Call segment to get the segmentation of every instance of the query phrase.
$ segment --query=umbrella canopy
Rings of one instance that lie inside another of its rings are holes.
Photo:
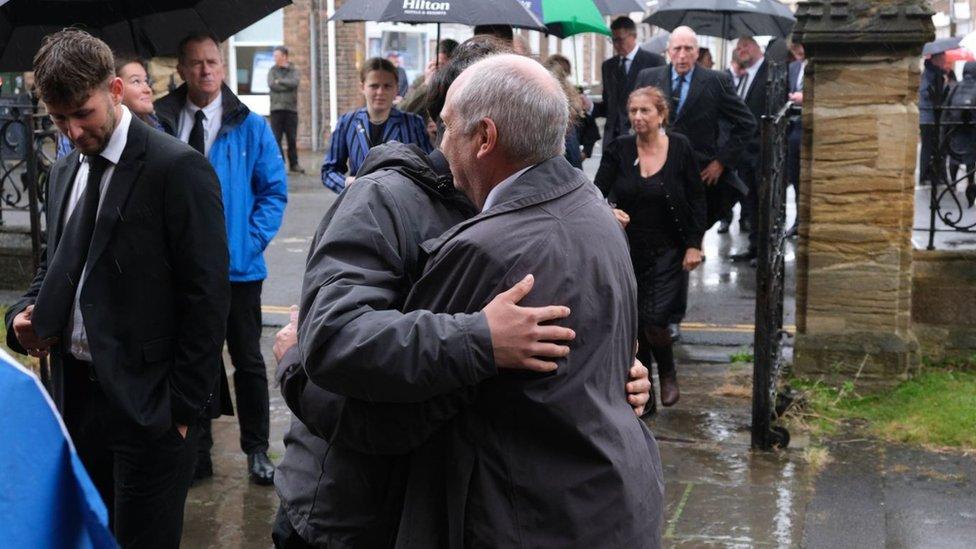
[[[958,49],[963,38],[961,35],[957,37],[942,38],[931,42],[926,43],[923,47],[923,55],[928,56],[946,52],[951,50]]]
[[[645,12],[645,3],[640,0],[593,0],[600,13],[607,16],[627,14],[633,12]]]
[[[945,54],[947,62],[954,63],[961,61],[972,61],[976,60],[976,55],[970,50],[963,48],[958,48],[952,50],[946,51]]]
[[[103,39],[116,51],[133,53],[146,57],[175,54],[179,43],[187,34],[195,32],[212,33],[222,41],[284,6],[291,4],[291,0],[0,0],[0,71],[31,71],[33,58],[45,36],[70,25],[82,28]]]
[[[494,0],[488,2],[478,0],[347,0],[332,16],[331,20],[348,22],[373,21],[411,23],[448,23],[472,26],[481,25],[510,25],[516,27],[540,30],[545,30],[545,25],[518,0]]]
[[[565,38],[572,35],[590,32],[607,35],[611,34],[593,0],[527,0],[531,10],[545,25],[548,33],[561,38]]]
[[[796,21],[791,11],[783,4],[776,0],[659,0],[658,4],[644,21],[670,31],[681,25],[691,27],[697,34],[732,39],[747,36],[772,36],[785,38],[791,33]]]

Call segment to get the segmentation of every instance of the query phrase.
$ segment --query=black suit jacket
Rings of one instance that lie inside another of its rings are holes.
[[[768,98],[766,83],[768,79],[770,63],[769,59],[764,59],[749,85],[744,101],[758,123],[748,143],[745,153],[745,158],[754,166],[758,164],[761,150],[761,141],[760,128],[758,124],[763,115],[767,114]]]
[[[229,305],[228,250],[219,182],[208,160],[188,146],[133,117],[127,136],[127,142],[102,199],[86,265],[87,273],[79,296],[96,378],[109,401],[123,416],[152,435],[159,436],[174,424],[191,424],[201,415],[215,388]],[[12,329],[13,318],[36,300],[47,271],[47,258],[56,252],[60,238],[61,217],[80,161],[77,149],[52,167],[47,214],[47,245],[34,278],[25,296],[6,313],[7,345],[16,352],[25,353]],[[62,407],[65,393],[73,389],[63,385],[63,357],[69,343],[63,341],[52,347],[52,398]]]
[[[675,118],[670,130],[685,135],[691,143],[699,165],[703,168],[713,160],[719,160],[728,172],[736,163],[756,128],[755,119],[741,99],[735,94],[730,77],[726,74],[696,66],[693,73],[684,105]],[[638,77],[636,87],[654,86],[660,89],[668,99],[671,95],[671,65],[643,70]],[[720,140],[720,125],[723,121],[728,127],[728,139]]]
[[[606,117],[603,140],[604,148],[618,135],[625,135],[629,132],[630,126],[626,110],[626,99],[637,86],[638,75],[645,69],[665,65],[664,58],[657,54],[639,48],[633,60],[625,82],[621,82],[618,73],[619,57],[615,56],[604,61],[602,65],[602,75],[603,83],[602,102],[594,106],[593,117]]]

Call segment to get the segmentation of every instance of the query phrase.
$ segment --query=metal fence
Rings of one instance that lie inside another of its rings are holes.
[[[781,411],[777,407],[779,380],[785,365],[783,350],[785,341],[790,335],[783,329],[785,286],[785,256],[787,235],[786,218],[788,136],[791,117],[796,114],[794,105],[786,100],[787,76],[786,66],[773,65],[767,86],[768,112],[760,121],[762,150],[757,222],[758,240],[752,414],[751,439],[753,448],[766,449],[785,447],[789,444],[789,431],[776,423]]]
[[[951,92],[932,89],[935,143],[930,160],[922,158],[922,178],[930,180],[929,211],[929,234],[927,249],[935,250],[936,234],[941,232],[962,233],[976,233],[976,155],[976,106],[953,106],[947,103],[951,98]]]

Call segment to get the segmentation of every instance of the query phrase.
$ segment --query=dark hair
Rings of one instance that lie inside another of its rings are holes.
[[[511,44],[491,35],[475,35],[458,46],[449,62],[434,74],[428,86],[425,99],[427,111],[432,120],[438,120],[445,103],[447,91],[456,78],[467,68],[476,62],[490,55],[502,53],[513,53],[513,49]]]
[[[511,42],[513,40],[514,36],[513,28],[509,25],[476,25],[473,32],[475,36],[482,35],[486,35],[493,36],[499,39]]]
[[[378,57],[368,58],[364,63],[360,71],[360,79],[361,83],[365,82],[368,73],[374,71],[384,71],[393,75],[395,80],[399,83],[399,76],[397,68],[392,62],[387,59]]]
[[[440,42],[438,49],[438,53],[442,53],[449,59],[452,57],[459,44],[458,42],[452,39],[445,39]]]
[[[662,126],[666,125],[669,117],[669,106],[668,101],[661,90],[653,86],[646,86],[644,87],[636,88],[628,97],[627,105],[629,106],[631,100],[638,96],[648,96],[658,113],[662,118]]]
[[[182,65],[184,64],[186,52],[186,48],[189,44],[207,41],[208,40],[212,41],[219,47],[220,41],[214,34],[205,32],[196,32],[188,35],[179,42],[177,50],[178,54],[178,63]]]
[[[115,76],[121,76],[120,71],[126,66],[133,63],[138,63],[148,74],[148,67],[145,60],[133,54],[123,53],[119,54],[117,53],[114,57],[115,62],[114,65]]]
[[[106,43],[84,31],[73,28],[68,28],[45,37],[33,61],[35,85],[43,102],[61,105],[77,105],[83,103],[90,95],[92,90],[106,84],[114,75],[114,61],[112,51]]]
[[[618,30],[625,30],[631,33],[636,34],[636,24],[630,17],[626,16],[621,16],[613,20],[610,27],[611,31]]]
[[[287,47],[283,45],[279,45],[274,48],[274,51],[280,52],[284,55],[287,56],[289,55],[289,51]]]

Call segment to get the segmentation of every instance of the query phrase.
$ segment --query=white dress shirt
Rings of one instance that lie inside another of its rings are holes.
[[[221,126],[222,112],[222,94],[218,94],[218,96],[209,104],[202,108],[205,116],[204,124],[204,134],[205,156],[209,155],[210,149],[217,136]],[[187,99],[178,123],[179,128],[178,133],[179,139],[185,143],[188,143],[190,134],[194,125],[195,115],[201,108],[197,106]]]
[[[519,177],[535,165],[531,165],[514,173],[502,181],[493,188],[491,190],[486,198],[482,211],[482,212],[486,211],[495,204],[498,198],[499,194],[512,185],[515,181]]]
[[[99,209],[103,202],[116,165],[119,161],[127,141],[127,136],[132,118],[130,111],[122,104],[122,115],[106,146],[100,155],[109,162],[100,182]],[[91,356],[79,301],[87,273],[87,264],[83,270],[74,300],[72,315],[68,327],[70,334],[70,353],[79,360],[88,362],[92,360]],[[63,226],[67,226],[68,221],[84,193],[86,188],[89,171],[89,158],[85,155],[79,155],[80,164],[75,177],[64,213]]]
[[[624,59],[625,67],[625,72],[629,74],[632,63],[641,45],[636,44],[632,51],[627,54]]]

